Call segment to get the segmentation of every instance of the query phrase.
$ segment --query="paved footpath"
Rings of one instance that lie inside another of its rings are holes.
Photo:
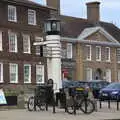
[[[78,113],[75,115],[69,115],[68,113],[64,113],[64,110],[60,109],[57,109],[55,114],[52,113],[52,109],[50,107],[49,111],[44,111],[30,112],[26,109],[22,110],[0,110],[0,120],[106,120],[111,119],[111,120],[115,119],[120,120],[120,110],[118,111],[112,105],[111,108],[112,109],[108,109],[105,104],[103,108],[102,109],[98,109],[98,111],[93,113],[89,115],[85,115],[84,113]]]

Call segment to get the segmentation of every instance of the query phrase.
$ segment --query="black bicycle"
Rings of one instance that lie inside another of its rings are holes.
[[[42,111],[45,110],[46,106],[46,104],[43,100],[42,102],[40,99],[37,98],[36,100],[35,96],[31,96],[28,101],[27,107],[29,111],[36,111],[38,107],[40,111],[41,109]]]
[[[29,111],[36,111],[38,107],[40,111],[41,110],[45,110],[46,106],[46,86],[37,86],[37,88],[35,90],[35,95],[30,97],[28,101],[27,107]]]
[[[73,114],[80,110],[84,113],[87,114],[89,114],[95,111],[95,105],[93,101],[89,99],[88,98],[88,92],[84,90],[81,91],[82,90],[77,91],[76,95],[75,93],[74,96],[71,97],[71,100],[70,104],[66,104],[66,110],[69,114]]]

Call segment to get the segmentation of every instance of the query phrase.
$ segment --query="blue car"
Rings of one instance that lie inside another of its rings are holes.
[[[99,94],[100,90],[104,88],[109,84],[111,84],[107,81],[103,80],[92,80],[88,82],[88,84],[93,93],[94,98],[97,99],[99,98]]]
[[[102,100],[120,100],[120,83],[116,82],[114,83],[112,83],[105,87],[106,88],[101,89],[99,94],[100,96],[98,97]]]

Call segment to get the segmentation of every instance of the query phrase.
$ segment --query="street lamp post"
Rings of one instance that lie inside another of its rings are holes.
[[[45,36],[45,41],[39,42],[35,42],[34,45],[36,46],[40,46],[45,49],[42,50],[44,58],[45,57],[47,58],[47,71],[48,81],[50,80],[54,81],[52,82],[53,86],[53,99],[52,97],[53,105],[53,113],[55,113],[55,100],[54,98],[56,94],[59,94],[61,88],[62,88],[61,71],[61,50],[60,33],[60,20],[59,20],[55,18],[50,18],[45,21],[44,30],[45,34],[44,38]],[[44,52],[46,51],[46,55],[44,56]]]
[[[47,57],[47,63],[48,79],[53,79],[53,85],[54,93],[58,93],[60,89],[61,87],[62,89],[61,73],[61,50],[60,35],[60,20],[59,20],[55,18],[51,18],[45,21],[45,25],[46,41],[46,46],[47,48],[51,48],[51,56],[49,57]]]

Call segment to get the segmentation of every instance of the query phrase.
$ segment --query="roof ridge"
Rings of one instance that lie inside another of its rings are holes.
[[[88,19],[84,18],[77,17],[66,15],[62,15],[61,13],[61,17],[71,18],[72,19],[77,20],[81,20],[88,21]]]

